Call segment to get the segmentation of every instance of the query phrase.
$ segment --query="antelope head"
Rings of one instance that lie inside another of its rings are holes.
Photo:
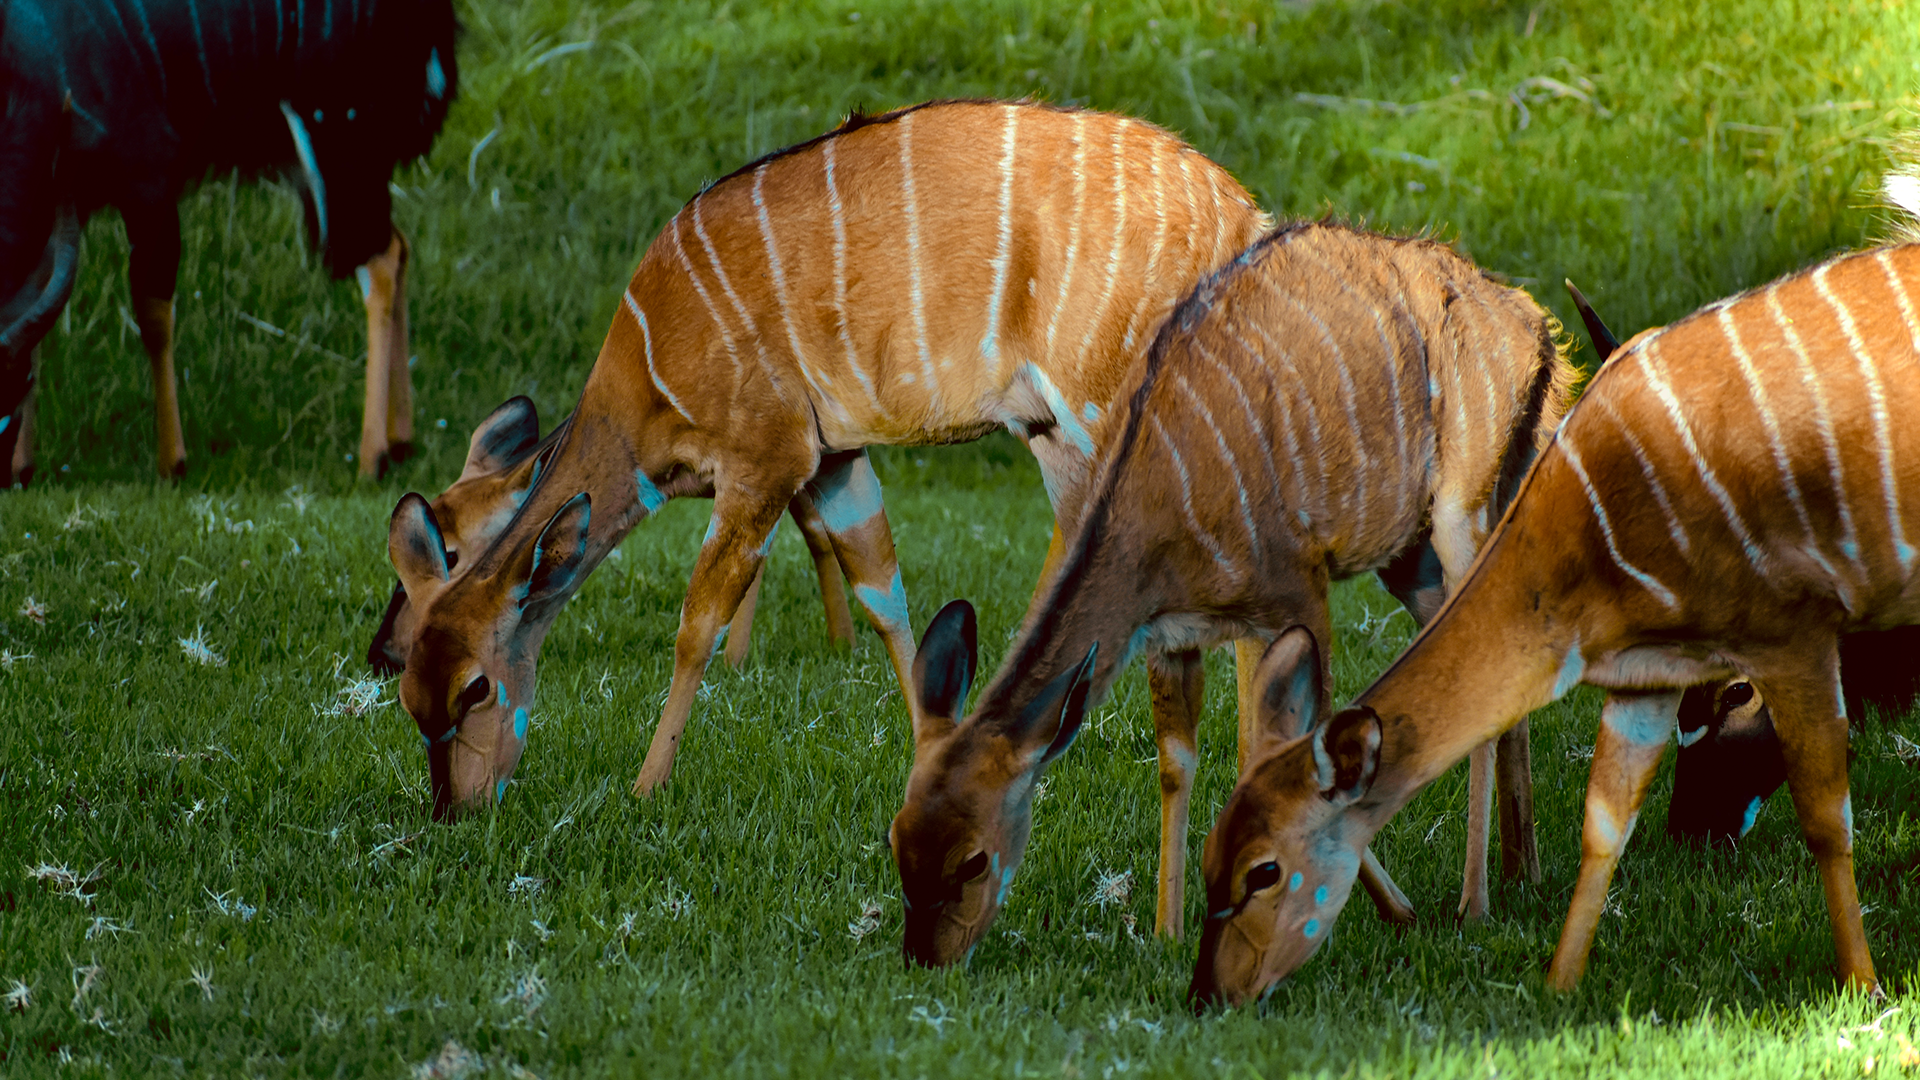
[[[1765,798],[1786,781],[1785,759],[1769,711],[1754,685],[1742,677],[1687,689],[1678,708],[1679,747],[1667,827],[1671,835],[1706,843],[1742,838],[1751,827]]]
[[[408,596],[423,614],[400,684],[399,699],[416,721],[428,751],[435,817],[499,801],[524,748],[533,696],[537,653],[554,614],[585,574],[590,499],[584,492],[571,498],[548,521],[534,544],[492,566],[477,558],[456,578],[450,573],[444,540],[431,507],[422,496],[410,492],[402,498],[390,521],[389,554]]]
[[[927,629],[915,660],[914,681],[919,704],[914,763],[903,808],[893,822],[888,835],[902,883],[905,914],[904,954],[908,960],[932,967],[952,964],[967,957],[1003,904],[1028,842],[1034,788],[1044,768],[1070,746],[1084,719],[1098,646],[1090,649],[1084,660],[1056,679],[1016,716],[998,722],[979,718],[957,723],[953,718],[964,706],[977,666],[977,623],[972,605],[959,599],[944,607]]]
[[[431,515],[443,539],[447,571],[457,570],[462,553],[475,554],[485,549],[508,523],[538,473],[536,454],[540,450],[538,413],[530,399],[517,395],[492,411],[473,432],[466,461],[458,480],[431,503]],[[368,647],[367,662],[380,675],[395,675],[403,670],[418,625],[419,607],[409,602],[409,594],[403,582],[396,582],[384,618]]]
[[[1311,632],[1295,626],[1270,645],[1255,678],[1260,689],[1258,739],[1248,767],[1208,836],[1202,860],[1208,910],[1189,998],[1196,1010],[1221,1002],[1238,1005],[1258,997],[1311,957],[1324,942],[1355,881],[1372,829],[1347,811],[1368,792],[1379,767],[1382,722],[1370,708],[1346,709],[1324,723],[1314,724],[1320,705],[1320,660]]]

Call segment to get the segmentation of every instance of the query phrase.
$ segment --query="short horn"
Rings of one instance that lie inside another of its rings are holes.
[[[1584,325],[1602,363],[1612,356],[1619,348],[1619,342],[1604,324],[1582,293],[1569,279],[1562,279],[1578,310]]]

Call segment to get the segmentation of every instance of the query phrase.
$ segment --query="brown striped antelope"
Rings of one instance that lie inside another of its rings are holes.
[[[938,965],[962,959],[997,913],[1026,847],[1034,783],[1073,739],[1087,704],[1104,694],[1130,657],[1144,650],[1178,699],[1154,704],[1163,804],[1158,927],[1179,935],[1189,796],[1193,780],[1204,646],[1229,637],[1268,640],[1299,624],[1309,645],[1288,653],[1316,687],[1323,685],[1330,581],[1374,570],[1419,623],[1429,619],[1462,573],[1563,412],[1575,373],[1555,346],[1556,323],[1522,291],[1499,286],[1446,246],[1323,224],[1295,224],[1271,234],[1197,289],[1163,328],[1128,394],[1123,424],[1105,447],[1087,509],[1001,668],[964,722],[956,723],[976,661],[966,614],[933,623],[922,646],[914,770],[890,835],[907,905],[905,951],[911,959]],[[1473,766],[1473,827],[1461,910],[1475,917],[1485,912],[1485,855],[1494,750],[1490,742]],[[1509,743],[1509,802],[1525,819],[1505,831],[1517,866],[1534,862],[1524,735]],[[1412,913],[1375,864],[1369,887],[1384,913],[1406,920]],[[1243,750],[1262,745],[1257,729],[1243,734]]]
[[[552,444],[552,434],[541,440],[537,412],[528,397],[516,396],[498,407],[474,430],[462,474],[429,505],[442,534],[449,571],[457,567],[460,552],[477,553],[490,544],[507,524],[534,479],[540,455]],[[830,640],[836,647],[851,648],[854,631],[838,565],[821,516],[804,494],[796,495],[788,509],[808,546],[821,587]],[[366,662],[383,676],[403,672],[419,613],[397,581],[386,613],[369,646]],[[757,575],[724,634],[726,660],[736,668],[745,662],[751,637],[751,626],[761,580]]]
[[[1123,117],[1031,104],[941,101],[864,119],[759,161],[709,187],[679,212],[642,257],[574,414],[557,433],[551,457],[498,538],[451,573],[430,507],[416,494],[403,499],[391,522],[389,552],[421,620],[399,693],[430,742],[438,808],[496,798],[521,752],[539,642],[584,575],[639,521],[673,496],[712,495],[715,510],[683,603],[671,689],[634,791],[646,794],[666,780],[716,636],[760,569],[765,540],[792,499],[803,491],[818,508],[858,603],[882,635],[901,685],[909,689],[915,644],[879,486],[862,448],[874,443],[935,444],[966,440],[1003,426],[1025,439],[1037,458],[1056,514],[1074,514],[1124,372],[1180,297],[1254,238],[1269,222],[1229,174],[1159,128]]]
[[[1535,467],[1462,586],[1398,661],[1349,707],[1268,755],[1244,775],[1209,835],[1204,860],[1210,914],[1192,987],[1195,1000],[1246,1001],[1305,961],[1320,946],[1347,897],[1364,845],[1416,791],[1473,748],[1583,681],[1608,689],[1587,795],[1580,876],[1547,980],[1568,990],[1581,978],[1609,881],[1687,688],[1744,674],[1770,706],[1795,808],[1824,885],[1841,976],[1854,987],[1876,987],[1852,871],[1852,818],[1837,643],[1842,632],[1920,623],[1920,593],[1908,516],[1920,500],[1920,435],[1893,420],[1920,410],[1920,244],[1850,254],[1708,308],[1630,343],[1603,367]]]

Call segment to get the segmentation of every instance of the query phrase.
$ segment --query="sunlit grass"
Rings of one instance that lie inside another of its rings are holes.
[[[1673,1075],[1897,1074],[1914,1037],[1920,915],[1920,779],[1885,728],[1859,740],[1857,866],[1869,937],[1892,998],[1884,1007],[1838,993],[1819,882],[1783,798],[1736,851],[1696,852],[1664,838],[1664,773],[1619,873],[1582,991],[1551,997],[1539,979],[1571,891],[1596,698],[1582,693],[1535,718],[1542,885],[1499,888],[1488,924],[1455,926],[1464,782],[1450,773],[1400,815],[1375,847],[1420,908],[1420,926],[1394,934],[1355,904],[1326,951],[1260,1008],[1196,1020],[1183,1007],[1192,949],[1150,938],[1158,793],[1144,680],[1130,672],[1046,781],[1029,856],[1004,914],[965,972],[903,969],[896,883],[884,839],[909,763],[905,713],[877,640],[864,629],[852,657],[828,648],[804,548],[790,529],[777,539],[748,667],[711,672],[669,789],[645,804],[626,795],[665,693],[680,601],[706,507],[672,504],[595,574],[546,642],[531,746],[501,809],[449,827],[427,821],[418,734],[358,661],[388,595],[384,522],[399,491],[446,484],[477,418],[509,393],[532,393],[550,423],[571,406],[633,264],[656,228],[705,180],[830,125],[845,109],[952,95],[1040,96],[1139,113],[1183,132],[1282,214],[1330,213],[1447,237],[1570,317],[1557,282],[1572,275],[1628,333],[1866,238],[1877,228],[1866,202],[1914,83],[1920,22],[1899,7],[1802,5],[1143,5],[1123,10],[1003,4],[464,5],[463,98],[428,165],[403,173],[396,213],[417,244],[413,305],[423,457],[379,488],[351,488],[363,319],[354,290],[304,268],[287,193],[211,182],[186,203],[180,346],[191,471],[179,490],[152,487],[145,361],[124,321],[124,234],[110,214],[92,224],[76,302],[46,350],[44,488],[0,497],[0,1072],[404,1075],[425,1064],[509,1074],[952,1075]],[[1005,649],[1045,550],[1050,522],[1033,463],[1004,436],[974,447],[877,454],[916,621],[961,594],[980,605],[987,665]],[[1411,621],[1369,580],[1338,589],[1337,697],[1358,692],[1409,639]],[[1191,851],[1232,783],[1231,669],[1213,658]]]

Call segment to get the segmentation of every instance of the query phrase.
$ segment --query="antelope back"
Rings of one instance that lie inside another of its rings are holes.
[[[763,407],[817,411],[820,436],[828,447],[953,441],[1005,425],[1021,435],[1052,432],[1083,456],[1091,455],[1129,362],[1193,283],[1244,247],[1268,221],[1226,172],[1161,128],[1135,119],[1029,103],[948,101],[852,120],[833,132],[765,158],[712,185],[685,206],[650,248],[625,302],[644,327],[672,322],[683,339],[671,350],[652,342],[651,376],[691,424],[738,433],[760,418],[739,403],[757,387],[771,386]]]

